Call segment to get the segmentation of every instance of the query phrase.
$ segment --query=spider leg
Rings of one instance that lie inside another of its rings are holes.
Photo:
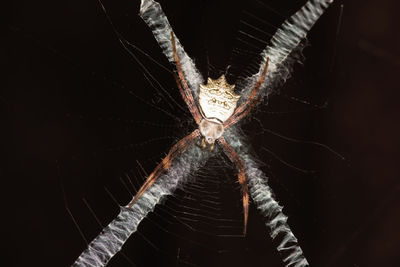
[[[177,52],[174,33],[171,30],[171,40],[175,63],[177,68],[177,72],[178,76],[174,74],[175,79],[183,99],[186,103],[193,117],[197,124],[200,124],[202,117],[196,105],[191,91],[185,79]]]
[[[263,71],[259,79],[255,85],[249,97],[246,101],[245,103],[238,107],[228,120],[224,123],[224,127],[227,128],[235,124],[239,121],[244,117],[253,109],[260,99],[260,97],[256,97],[261,85],[263,82],[267,72],[269,62],[269,58],[267,58],[265,66]]]
[[[223,137],[220,137],[218,140],[222,147],[224,152],[233,163],[235,164],[238,171],[238,180],[242,188],[243,207],[244,219],[244,225],[243,234],[246,235],[247,229],[248,214],[249,208],[249,196],[248,187],[246,179],[245,170],[244,165],[242,160],[235,150],[229,145]]]
[[[170,167],[175,157],[184,152],[187,148],[200,134],[199,130],[197,128],[195,131],[183,138],[174,145],[170,150],[166,157],[162,160],[148,177],[133,199],[128,206],[130,209],[134,204],[153,183],[158,179],[160,175]]]

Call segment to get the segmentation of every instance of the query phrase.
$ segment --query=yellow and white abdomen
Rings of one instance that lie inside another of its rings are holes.
[[[209,77],[206,85],[200,85],[199,102],[201,112],[205,119],[219,123],[222,123],[228,119],[233,113],[236,108],[238,99],[241,97],[233,91],[234,85],[228,84],[226,80],[224,75],[223,75],[215,81],[210,78]]]

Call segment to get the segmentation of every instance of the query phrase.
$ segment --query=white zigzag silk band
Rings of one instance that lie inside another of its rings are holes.
[[[295,236],[292,232],[287,222],[288,217],[282,212],[283,207],[279,205],[275,199],[274,200],[272,189],[268,186],[267,181],[268,180],[264,173],[260,170],[259,166],[248,152],[247,146],[243,141],[243,139],[240,134],[236,129],[229,129],[224,136],[227,142],[235,149],[242,160],[245,167],[245,172],[250,194],[254,204],[262,216],[264,216],[267,228],[269,228],[272,239],[280,240],[277,249],[280,253],[284,254],[284,260],[285,266],[303,267],[309,265]]]
[[[145,21],[152,31],[154,36],[166,57],[171,63],[175,63],[174,58],[171,40],[171,33],[173,30],[169,23],[167,18],[162,9],[159,3],[152,0],[142,0],[140,8],[140,16]],[[183,73],[195,99],[198,99],[198,92],[200,84],[204,83],[204,79],[195,65],[193,61],[186,53],[178,38],[175,36],[176,48],[180,60]]]
[[[334,1],[332,0],[310,0],[297,12],[283,23],[270,40],[270,44],[262,51],[261,55],[262,59],[258,67],[258,72],[252,76],[238,81],[237,88],[241,88],[242,99],[246,99],[263,71],[267,58],[269,58],[269,60],[267,76],[260,88],[260,95],[267,96],[272,93],[277,84],[280,84],[281,80],[285,80],[289,73],[285,73],[279,68],[284,68],[285,62],[292,51],[294,51],[305,38],[308,32],[324,12],[327,7]]]
[[[163,197],[172,194],[177,187],[183,183],[186,179],[206,162],[211,153],[203,151],[195,145],[192,145],[176,159],[173,164],[164,175],[161,175],[157,181],[136,201],[132,208],[122,207],[118,216],[107,226],[103,230],[89,245],[87,249],[82,253],[72,266],[76,267],[81,266],[87,266],[98,267],[105,266],[116,253],[120,250],[131,234],[135,232],[140,222],[146,217],[148,213],[154,210],[155,205],[161,201]]]

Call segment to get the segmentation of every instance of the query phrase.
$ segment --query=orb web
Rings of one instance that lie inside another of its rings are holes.
[[[138,20],[126,24],[119,6],[105,2],[105,6],[116,29],[110,27],[100,7],[93,6],[103,30],[102,38],[107,39],[107,47],[111,52],[98,58],[110,62],[99,69],[92,58],[80,60],[67,52],[66,58],[73,62],[71,69],[78,65],[75,75],[83,76],[90,88],[84,92],[70,91],[71,101],[78,101],[77,107],[68,107],[64,121],[72,130],[79,140],[77,149],[59,162],[59,174],[68,208],[81,231],[88,241],[92,240],[104,226],[118,214],[120,205],[125,205],[132,197],[147,175],[166,153],[171,145],[195,127],[174,83],[167,63],[145,26]],[[122,252],[112,259],[108,266],[185,266],[256,265],[261,262],[267,262],[273,266],[282,266],[280,258],[256,210],[251,206],[248,238],[241,235],[243,226],[240,189],[234,168],[227,158],[220,155],[211,157],[204,167],[193,173],[187,182],[178,188],[174,194],[168,197],[147,216],[123,248]],[[299,6],[290,8],[290,12],[281,7],[284,15],[276,9],[254,1],[242,13],[239,25],[239,33],[234,38],[232,54],[228,61],[230,76],[235,77],[255,73],[251,70],[243,71],[249,60],[248,54],[256,59],[263,46],[261,40],[268,41],[268,36]],[[211,58],[209,64],[202,62],[200,58],[207,58],[202,52],[195,56],[201,69],[213,75],[227,71]],[[76,245],[66,253],[71,261],[86,247],[77,231],[75,236],[70,238]],[[119,43],[114,30],[121,28],[124,34],[134,28],[137,32],[126,37],[127,43]],[[267,129],[263,122],[259,128],[257,124],[253,129],[244,129],[252,135]],[[186,47],[190,49],[190,42],[185,42],[184,32],[179,32]],[[193,7],[188,6],[186,13],[193,12]],[[265,21],[271,24],[271,28],[265,28]],[[162,3],[167,9],[174,10],[166,3]],[[67,229],[76,227],[71,222]],[[89,46],[96,46],[97,40]],[[266,11],[266,18],[262,11]]]

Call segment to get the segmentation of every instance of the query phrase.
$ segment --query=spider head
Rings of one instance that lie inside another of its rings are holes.
[[[213,147],[215,140],[222,136],[224,129],[223,125],[221,123],[212,121],[205,119],[203,119],[200,124],[199,127],[200,132],[203,137],[203,148],[205,148],[207,144],[208,145],[212,147]]]

